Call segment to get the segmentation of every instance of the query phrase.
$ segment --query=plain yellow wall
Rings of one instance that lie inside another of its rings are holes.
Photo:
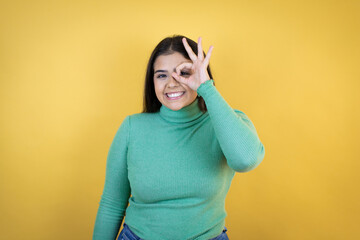
[[[39,240],[48,239],[91,239],[97,210],[104,184],[106,157],[114,135],[125,116],[142,111],[143,85],[147,61],[155,45],[162,39],[173,34],[182,34],[196,40],[201,35],[205,52],[214,44],[210,62],[218,90],[232,107],[244,111],[252,120],[267,152],[262,163],[253,171],[235,175],[226,202],[228,234],[231,240],[360,239],[359,155],[360,77],[360,1],[354,1],[148,1],[87,1],[83,0],[55,1],[24,1],[9,0],[0,2],[0,145],[0,183],[1,189],[0,238],[8,240],[17,239]]]

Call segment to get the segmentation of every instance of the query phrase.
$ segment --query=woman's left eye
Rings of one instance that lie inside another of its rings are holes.
[[[187,72],[181,72],[181,75],[189,75],[189,73]]]

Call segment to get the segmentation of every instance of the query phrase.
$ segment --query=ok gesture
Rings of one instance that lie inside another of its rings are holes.
[[[172,75],[176,80],[189,86],[191,89],[196,91],[199,86],[206,81],[210,79],[207,69],[213,47],[211,45],[206,56],[204,60],[204,57],[201,42],[202,38],[200,36],[198,39],[198,53],[197,55],[193,52],[186,39],[187,38],[182,39],[184,46],[189,56],[193,63],[186,62],[181,64],[176,67],[176,72],[173,72]],[[186,77],[181,76],[181,72],[185,69],[190,69],[190,76]]]

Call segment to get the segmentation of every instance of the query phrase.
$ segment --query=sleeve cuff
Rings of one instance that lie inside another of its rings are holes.
[[[214,87],[214,83],[213,79],[208,79],[210,80],[207,80],[200,85],[197,89],[197,92],[198,96],[203,96],[204,94],[209,88]]]

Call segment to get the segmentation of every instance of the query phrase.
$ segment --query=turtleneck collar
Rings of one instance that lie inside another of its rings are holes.
[[[195,120],[200,117],[203,113],[199,107],[198,104],[198,98],[196,98],[195,101],[179,110],[176,111],[169,108],[163,105],[160,108],[160,116],[167,121],[171,122],[182,123],[190,122]]]

